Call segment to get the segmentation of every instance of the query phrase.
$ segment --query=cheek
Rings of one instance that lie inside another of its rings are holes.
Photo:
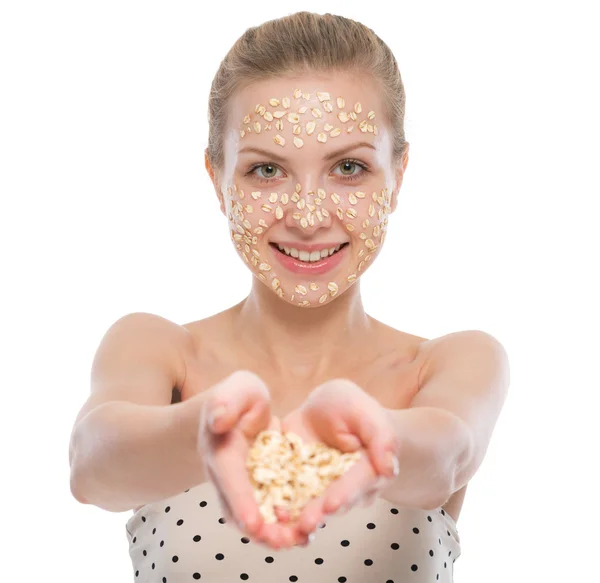
[[[265,233],[278,221],[285,220],[286,224],[303,230],[323,223],[323,227],[329,229],[338,221],[352,241],[354,256],[350,266],[350,272],[344,275],[349,284],[366,268],[366,264],[376,255],[384,242],[391,200],[388,189],[361,191],[343,185],[334,192],[318,189],[314,192],[306,191],[298,184],[290,191],[289,184],[277,190],[244,190],[232,185],[226,190],[225,203],[232,241],[245,262],[254,267],[260,278],[265,282],[276,276],[268,263],[261,256],[258,245]]]
[[[231,228],[254,239],[259,237],[276,222],[284,218],[284,213],[290,205],[290,195],[285,192],[257,190],[251,190],[237,189],[235,185],[227,189],[227,194],[225,198],[227,215]]]

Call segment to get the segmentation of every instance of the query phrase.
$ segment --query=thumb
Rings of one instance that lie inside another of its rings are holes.
[[[226,433],[239,424],[241,430],[248,436],[253,436],[268,425],[270,416],[270,395],[265,383],[256,375],[248,371],[241,370],[235,372],[212,388],[213,393],[206,405],[207,426],[213,434],[219,434]]]
[[[364,403],[362,414],[355,417],[356,424],[355,429],[359,438],[368,452],[369,457],[378,474],[387,478],[391,478],[398,474],[398,462],[396,448],[396,435],[388,411],[377,402]]]

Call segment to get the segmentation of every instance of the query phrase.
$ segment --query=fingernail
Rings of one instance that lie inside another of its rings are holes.
[[[212,412],[209,417],[209,424],[212,428],[213,427],[216,420],[223,416],[226,411],[226,407],[224,405],[220,405],[213,411]]]
[[[392,452],[388,452],[386,458],[386,464],[388,468],[392,470],[393,475],[396,476],[399,474],[399,463],[397,458]]]

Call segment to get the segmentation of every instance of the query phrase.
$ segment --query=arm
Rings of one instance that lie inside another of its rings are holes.
[[[152,406],[123,401],[108,402],[92,410],[77,426],[73,434],[72,449],[73,454],[71,480],[72,493],[81,503],[92,504],[111,512],[123,512],[139,506],[172,496],[205,481],[201,458],[197,448],[197,435],[202,407],[208,393],[203,392],[183,402],[171,405]]]
[[[397,431],[397,440],[400,456],[400,474],[381,496],[395,503],[432,509],[442,505],[457,491],[467,484],[481,465],[505,400],[510,380],[508,357],[503,347],[492,335],[479,331],[471,330],[452,334],[423,343],[424,359],[419,376],[419,390],[406,410],[388,410]]]
[[[196,440],[201,408],[207,392],[203,392],[184,402],[171,405],[173,387],[180,388],[194,376],[194,344],[187,330],[163,318],[151,314],[135,313],[121,318],[106,333],[94,357],[91,374],[91,393],[75,420],[69,448],[71,492],[78,501],[96,505],[107,510],[119,512],[180,492],[202,481],[201,462],[196,450]]]
[[[454,477],[470,458],[472,449],[472,439],[464,423],[454,415],[443,409],[432,407],[417,407],[397,410],[387,409],[392,425],[396,430],[396,448],[399,460],[399,473],[379,495],[385,499],[400,506],[433,509],[445,503],[450,496]]]

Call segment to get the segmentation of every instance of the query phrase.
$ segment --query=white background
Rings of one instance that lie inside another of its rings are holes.
[[[0,10],[0,187],[2,386],[2,581],[55,580],[92,583],[133,580],[124,526],[130,513],[113,513],[75,502],[69,491],[68,443],[73,420],[88,394],[91,362],[102,335],[117,318],[134,311],[154,312],[181,324],[222,311],[246,297],[252,275],[236,254],[204,164],[209,86],[222,58],[246,28],[297,10],[339,13],[367,24],[392,48],[399,62],[407,94],[406,137],[411,144],[409,165],[382,254],[361,281],[366,311],[402,331],[432,338],[465,328],[487,330],[503,343],[511,357],[511,389],[484,463],[471,482],[458,526],[464,552],[455,565],[455,580],[462,583],[520,581],[591,581],[597,572],[598,483],[598,266],[599,130],[598,32],[592,2],[475,1],[351,2],[306,1],[302,3],[248,3],[236,8],[228,3],[172,2],[2,2]]]

